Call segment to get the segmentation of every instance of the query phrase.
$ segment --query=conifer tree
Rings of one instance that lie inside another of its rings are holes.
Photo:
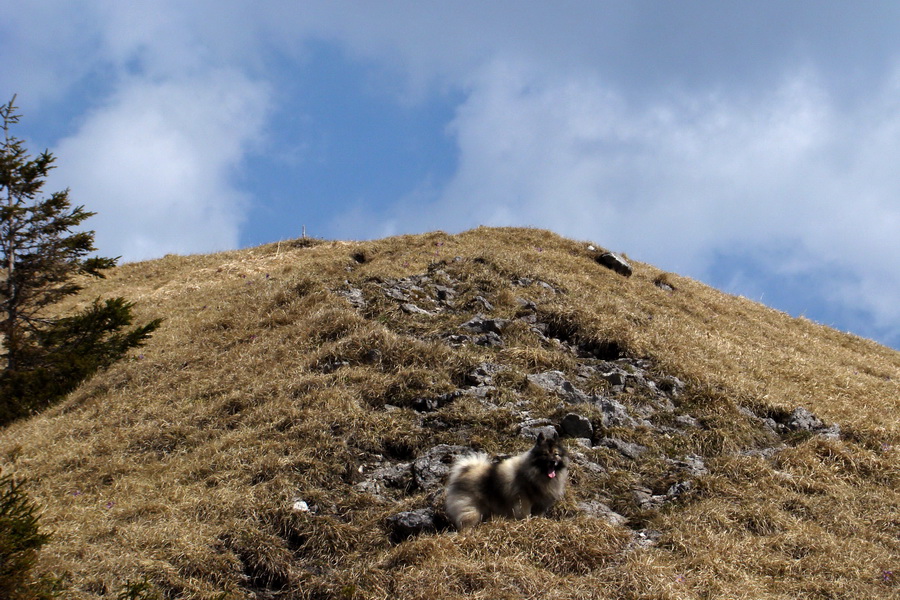
[[[14,480],[11,476],[0,473],[0,598],[12,600],[50,600],[56,596],[54,592],[54,579],[48,576],[37,576],[32,572],[38,557],[39,549],[49,541],[50,535],[40,532],[37,507],[26,494],[23,488],[24,482]]]
[[[81,290],[77,275],[103,277],[102,271],[116,265],[116,258],[88,257],[94,250],[94,231],[78,230],[82,222],[95,214],[70,203],[68,189],[41,197],[44,184],[56,158],[46,150],[35,158],[29,156],[23,141],[13,136],[10,130],[19,120],[14,98],[0,108],[3,136],[0,142],[0,334],[2,341],[0,384],[0,424],[48,405],[75,387],[81,380],[118,359],[130,348],[142,344],[159,325],[158,320],[124,333],[120,331],[132,323],[131,304],[120,298],[96,302],[81,314],[65,318],[51,317],[48,307]]]

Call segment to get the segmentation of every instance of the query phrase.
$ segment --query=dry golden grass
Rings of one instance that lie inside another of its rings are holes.
[[[896,598],[900,587],[900,354],[877,344],[784,314],[638,262],[627,280],[595,263],[583,243],[538,230],[482,228],[454,236],[438,232],[362,243],[301,240],[206,256],[176,256],[118,267],[106,280],[92,282],[73,305],[116,294],[136,301],[139,319],[166,319],[147,347],[81,386],[61,406],[0,431],[0,468],[29,479],[29,489],[54,537],[43,553],[41,569],[70,575],[71,598],[114,598],[125,582],[145,579],[168,598],[772,598]],[[438,443],[473,445],[491,452],[514,452],[523,448],[506,402],[527,398],[536,417],[560,418],[558,402],[528,385],[524,375],[552,369],[573,373],[573,355],[539,340],[525,327],[511,326],[502,349],[447,345],[440,337],[478,312],[478,295],[491,301],[494,317],[514,318],[526,298],[555,329],[586,343],[613,345],[688,383],[683,405],[705,425],[687,437],[667,440],[642,430],[617,433],[670,456],[702,453],[710,471],[689,495],[651,513],[615,506],[632,519],[632,528],[651,527],[663,533],[656,546],[635,546],[631,530],[582,515],[575,508],[577,499],[623,498],[635,480],[655,476],[661,467],[651,459],[630,462],[605,447],[584,453],[608,469],[608,478],[599,480],[573,466],[570,494],[551,518],[489,523],[467,534],[442,532],[391,545],[384,524],[388,515],[434,503],[425,493],[396,494],[395,502],[382,502],[354,489],[360,472],[384,459],[409,460]],[[802,406],[843,428],[841,440],[800,439],[768,460],[739,453],[765,444],[737,408],[773,414]],[[378,286],[381,282],[429,273],[450,272],[459,290],[454,314],[408,314]],[[430,421],[409,408],[415,397],[440,395],[459,387],[472,367],[486,360],[505,364],[496,410],[465,397],[441,408]],[[338,293],[351,287],[362,290],[367,306],[359,311]],[[291,510],[295,497],[316,508],[311,513]]]

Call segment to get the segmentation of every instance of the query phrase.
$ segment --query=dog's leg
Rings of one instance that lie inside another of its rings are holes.
[[[459,512],[459,514],[455,515],[455,523],[458,530],[462,531],[474,527],[480,523],[482,519],[481,511],[473,507],[469,507]]]

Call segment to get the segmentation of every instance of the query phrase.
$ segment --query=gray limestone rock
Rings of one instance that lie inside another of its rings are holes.
[[[564,435],[575,438],[585,438],[590,439],[593,435],[593,426],[588,418],[575,413],[569,413],[561,420],[560,427]]]
[[[597,445],[614,449],[618,451],[626,457],[634,460],[647,451],[646,447],[639,444],[628,442],[615,438],[610,438],[606,437],[598,440]]]
[[[629,415],[624,405],[617,401],[611,398],[594,396],[594,403],[602,410],[602,425],[604,428],[617,427],[628,427],[632,428],[637,426],[637,422]]]
[[[602,502],[594,500],[585,501],[579,502],[577,506],[581,512],[590,517],[604,520],[614,525],[623,526],[627,523],[627,518],[618,513],[614,512],[609,506]]]
[[[428,491],[441,486],[448,475],[453,462],[457,456],[467,453],[469,449],[463,446],[441,444],[430,449],[424,454],[415,459],[412,465],[412,471],[414,482],[421,490]]]
[[[387,518],[386,522],[390,538],[393,543],[399,543],[411,537],[425,533],[432,533],[437,532],[438,528],[434,511],[428,507],[411,511],[406,511],[398,513]]]
[[[567,401],[573,403],[581,403],[588,402],[590,398],[566,379],[563,373],[559,371],[548,371],[543,373],[531,374],[527,376],[528,381],[534,385],[549,392],[557,394]]]
[[[503,330],[508,325],[509,321],[505,319],[496,319],[488,318],[483,315],[479,315],[462,324],[460,327],[473,333],[489,333],[502,334]]]
[[[596,261],[600,264],[626,277],[630,277],[633,273],[633,269],[630,264],[621,257],[611,252],[605,252],[596,257]]]

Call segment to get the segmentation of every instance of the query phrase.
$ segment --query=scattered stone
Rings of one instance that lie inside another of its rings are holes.
[[[685,388],[685,384],[681,380],[674,376],[662,376],[656,383],[658,388],[663,392],[675,398],[679,397]]]
[[[537,327],[537,315],[533,313],[529,313],[517,318],[522,322],[533,326],[532,330],[539,335],[538,336],[541,340],[545,340],[546,336],[544,335],[541,327]],[[543,325],[543,329],[545,329],[547,325]]]
[[[839,440],[841,436],[841,429],[838,424],[834,424],[830,426],[816,432],[816,434],[823,437],[827,439],[835,440]]]
[[[646,447],[639,444],[628,442],[615,438],[610,438],[606,437],[598,440],[597,445],[614,449],[618,451],[624,456],[633,460],[638,458],[642,454],[647,451]]]
[[[474,343],[479,346],[488,347],[503,347],[504,343],[500,335],[494,332],[488,332],[487,334],[474,338]]]
[[[658,508],[663,504],[666,498],[664,495],[654,495],[651,489],[643,486],[637,486],[632,489],[632,499],[639,508],[643,510],[648,510]]]
[[[387,518],[387,525],[391,542],[396,544],[415,536],[424,533],[435,533],[438,529],[435,520],[435,514],[433,510],[429,508],[423,508],[410,511],[406,511],[398,513]]]
[[[480,400],[485,407],[492,408],[496,408],[496,406],[487,401],[497,389],[495,386],[476,386],[465,389],[461,391],[462,395],[474,398]]]
[[[675,418],[675,422],[685,427],[692,428],[698,428],[700,425],[699,421],[695,418],[689,415],[680,415]]]
[[[582,403],[589,402],[590,398],[585,393],[578,389],[566,379],[563,373],[559,371],[548,371],[543,373],[526,375],[529,382],[546,391],[560,395],[567,401],[571,403]]]
[[[509,321],[505,319],[494,319],[488,318],[483,315],[479,315],[462,324],[460,327],[474,333],[488,333],[501,334],[503,330],[508,325]]]
[[[578,465],[579,470],[585,473],[588,473],[597,478],[606,479],[609,474],[606,468],[599,464],[590,460],[582,453],[574,449],[570,451],[570,458],[572,462]]]
[[[590,449],[593,448],[593,444],[590,438],[574,438],[573,441],[577,444],[586,449]]]
[[[351,287],[348,289],[336,290],[337,294],[345,298],[352,306],[358,310],[362,310],[366,308],[367,304],[365,300],[361,289]]]
[[[552,285],[546,282],[539,280],[535,282],[535,284],[555,294],[560,292]]]
[[[353,487],[359,492],[366,493],[381,498],[389,489],[408,491],[413,487],[412,464],[405,461],[405,463],[391,464],[379,467],[368,474],[362,482],[358,483]]]
[[[540,280],[534,280],[530,278],[519,278],[511,282],[515,285],[521,287],[528,287],[534,285],[538,286],[549,291],[553,293],[558,293],[558,291],[555,287],[548,283],[544,281]]]
[[[633,546],[641,548],[647,548],[655,546],[662,536],[662,532],[650,529],[645,529],[634,532]]]
[[[675,287],[661,279],[654,280],[654,285],[660,289],[667,292],[675,292]]]
[[[633,428],[637,426],[637,422],[629,415],[624,405],[612,398],[595,396],[594,398],[595,404],[602,410],[602,425],[604,428],[619,427],[628,427]]]
[[[683,460],[674,460],[668,459],[669,463],[678,470],[685,472],[693,476],[700,476],[708,474],[708,470],[702,457],[695,454],[686,455]]]
[[[292,507],[293,510],[297,512],[310,512],[310,508],[307,502],[299,498],[295,498]]]
[[[630,277],[633,272],[633,267],[621,257],[611,252],[606,252],[600,255],[595,259],[598,263],[626,277]]]
[[[533,312],[537,311],[537,305],[533,301],[521,298],[516,298],[516,302],[519,304],[522,309],[526,311]]]
[[[440,285],[435,285],[434,288],[438,300],[446,303],[451,301],[455,297],[457,293],[454,289],[446,286]]]
[[[606,373],[601,374],[601,378],[614,387],[624,387],[627,379],[627,374],[623,371],[617,369],[617,370]]]
[[[405,293],[398,289],[393,287],[389,287],[384,289],[385,295],[395,300],[402,302],[408,302],[409,299]]]
[[[807,409],[802,407],[795,408],[789,415],[777,415],[773,417],[759,417],[748,409],[742,407],[741,412],[749,417],[759,421],[767,430],[776,435],[784,435],[790,432],[808,432],[812,434],[821,436],[827,439],[840,439],[841,429],[838,424],[827,425],[819,418]]]
[[[604,520],[613,525],[619,526],[623,526],[628,522],[627,518],[618,513],[614,512],[610,507],[602,502],[594,500],[578,502],[577,507],[581,512],[590,517]]]
[[[484,297],[479,295],[474,298],[473,302],[478,305],[482,307],[485,311],[489,313],[494,311],[494,306]]]
[[[466,377],[466,381],[469,385],[478,386],[482,386],[493,385],[494,381],[493,376],[500,372],[506,370],[504,366],[494,363],[485,362],[478,365]]]
[[[570,437],[577,438],[587,438],[589,442],[593,435],[593,427],[589,419],[581,415],[574,413],[569,413],[561,421],[560,426],[562,433]]]
[[[401,309],[408,314],[419,315],[426,315],[431,316],[433,313],[421,308],[414,304],[410,303],[405,303],[401,305]]]
[[[742,456],[748,456],[757,457],[765,460],[769,460],[779,452],[788,446],[781,444],[777,446],[758,449],[751,449],[742,451],[738,454]]]
[[[447,334],[441,337],[451,346],[461,346],[466,344],[473,343],[473,339],[471,336],[455,334]]]
[[[666,500],[672,500],[688,492],[694,488],[694,482],[689,480],[686,481],[678,482],[669,487],[666,494]]]
[[[340,360],[334,359],[330,359],[319,365],[320,370],[325,374],[329,374],[343,367],[349,366],[351,364],[347,361]]]
[[[814,434],[822,436],[828,439],[839,439],[841,431],[840,426],[836,424],[828,426],[819,418],[808,410],[802,407],[797,407],[790,415],[786,424],[788,428],[793,431],[808,431]]]
[[[436,488],[442,485],[456,457],[471,451],[464,446],[442,444],[432,448],[413,462],[412,467],[413,480],[420,490],[427,491]]]
[[[412,401],[412,409],[422,412],[433,412],[450,403],[464,394],[461,390],[457,390],[439,396],[418,398]]]
[[[557,434],[556,428],[551,423],[550,419],[532,419],[519,424],[519,436],[535,441],[541,433],[546,437],[551,437]]]
[[[802,407],[797,407],[790,415],[787,422],[788,429],[797,430],[812,431],[822,429],[825,427],[822,421],[808,410]]]

